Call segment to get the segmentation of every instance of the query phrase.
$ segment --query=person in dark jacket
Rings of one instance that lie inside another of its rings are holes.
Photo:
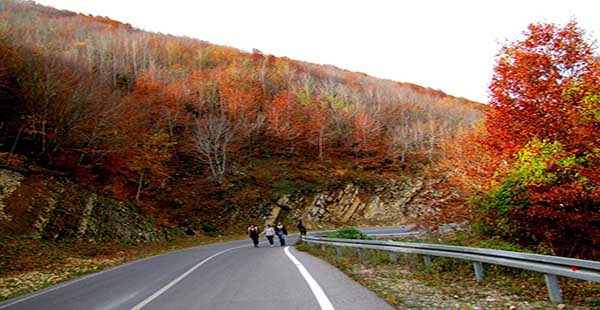
[[[251,238],[255,247],[259,247],[259,230],[257,226],[253,224],[251,224],[248,228],[248,234],[249,238]]]
[[[288,233],[284,225],[280,222],[279,221],[275,227],[275,232],[279,239],[280,245],[281,246],[285,246],[285,237]]]
[[[301,235],[306,235],[306,227],[304,225],[302,220],[299,220],[299,222],[297,226],[298,230],[299,230]]]

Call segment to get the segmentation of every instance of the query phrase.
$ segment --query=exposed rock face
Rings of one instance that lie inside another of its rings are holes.
[[[50,240],[82,240],[90,242],[112,241],[141,242],[164,239],[169,236],[167,230],[156,227],[151,219],[143,215],[135,206],[126,204],[105,196],[100,195],[86,187],[72,183],[65,179],[37,176],[27,176],[8,170],[0,169],[0,233],[7,235],[34,235]]]
[[[21,183],[24,178],[24,176],[18,173],[12,171],[0,169],[0,225],[4,222],[10,221],[11,217],[7,214],[5,212],[6,205],[4,201],[6,197],[8,197],[19,187]]]
[[[295,193],[281,197],[272,208],[284,208],[289,210],[289,217],[296,219],[304,219],[306,225],[311,229],[324,228],[334,225],[400,225],[414,222],[418,218],[436,213],[436,208],[426,199],[431,193],[428,186],[434,181],[428,181],[423,178],[408,178],[403,181],[389,180],[373,188],[365,188],[350,182],[338,190],[324,191],[305,196],[299,193]]]
[[[72,183],[65,179],[36,176],[27,176],[0,168],[0,235],[35,235],[51,240],[115,241],[140,242],[169,238],[167,229],[156,228],[151,219],[143,215],[135,206],[123,203],[99,194],[88,188]],[[265,203],[243,210],[236,205],[229,205],[216,209],[211,216],[224,223],[219,225],[233,225],[254,219],[255,224],[274,223],[279,220],[293,222],[302,218],[309,229],[320,229],[343,225],[361,226],[366,225],[400,225],[412,223],[419,219],[435,215],[449,194],[434,189],[434,182],[421,177],[407,177],[401,180],[390,179],[379,184],[366,186],[351,182],[334,189],[315,192],[294,192],[269,203]],[[192,228],[190,220],[189,227],[190,232],[205,230],[200,223]]]
[[[88,198],[82,213],[82,217],[77,230],[77,235],[80,236],[84,236],[88,228],[89,224],[89,220],[95,205],[98,199],[97,195],[93,192]]]

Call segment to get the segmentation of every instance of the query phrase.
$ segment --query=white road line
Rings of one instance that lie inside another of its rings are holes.
[[[213,258],[217,256],[232,250],[241,248],[249,246],[245,245],[244,246],[240,246],[227,249],[219,252],[203,260],[194,266],[174,280],[144,300],[138,304],[131,308],[131,310],[138,310],[140,309],[158,297],[170,288],[172,287],[182,280],[196,269],[198,268]]]
[[[133,261],[117,266],[94,273],[86,275],[76,279],[53,286],[49,288],[32,293],[30,295],[26,295],[20,298],[18,296],[14,301],[4,304],[0,305],[0,310],[8,307],[28,300],[45,294],[56,290],[76,283],[102,274],[122,268],[131,265],[156,257],[152,256]]]
[[[296,266],[307,283],[311,289],[319,304],[322,310],[335,310],[329,299],[316,281],[310,274],[307,270],[300,262],[300,261],[289,252],[289,245],[283,250],[288,257]]]
[[[75,280],[57,285],[51,288],[31,294],[20,299],[15,300],[6,304],[0,305],[0,309],[3,309],[8,307],[25,301],[30,299],[50,292],[61,288],[81,281],[95,276],[98,274],[89,274],[91,275],[84,276]]]

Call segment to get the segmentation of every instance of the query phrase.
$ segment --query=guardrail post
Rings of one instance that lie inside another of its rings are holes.
[[[427,255],[424,255],[423,258],[425,265],[430,265],[432,263],[432,259],[431,256]]]
[[[548,291],[549,297],[552,303],[558,304],[563,302],[557,278],[557,276],[552,274],[544,274],[546,284]]]
[[[412,271],[413,271],[417,270],[418,260],[419,259],[418,255],[415,254],[405,253],[404,256],[406,262],[407,262],[409,270]]]
[[[484,277],[484,271],[482,262],[474,261],[473,264],[474,269],[476,278],[476,281],[479,283],[483,281]]]
[[[485,274],[484,263],[494,264],[539,272],[544,275],[550,301],[556,304],[563,303],[558,280],[559,275],[552,273],[557,273],[561,276],[596,282],[600,282],[600,277],[597,273],[600,269],[600,262],[575,260],[567,257],[556,257],[510,252],[504,252],[488,249],[461,248],[460,251],[455,247],[448,245],[430,245],[424,244],[414,245],[409,243],[389,242],[364,242],[347,240],[343,243],[338,240],[308,236],[306,242],[311,248],[319,244],[322,250],[327,250],[327,246],[334,246],[336,250],[336,257],[342,256],[342,247],[356,248],[359,263],[363,264],[367,258],[373,256],[368,253],[378,250],[387,251],[391,262],[397,263],[398,255],[403,255],[410,270],[414,271],[420,265],[421,256],[425,265],[430,269],[434,257],[450,257],[470,261],[473,265],[476,279],[478,283],[484,281]],[[576,271],[580,268],[587,272],[572,273],[563,271]],[[536,264],[526,264],[526,262],[533,262]],[[493,257],[503,258],[498,260]],[[558,268],[550,268],[554,266]]]
[[[360,263],[363,263],[364,259],[364,253],[362,248],[357,248],[357,255]]]

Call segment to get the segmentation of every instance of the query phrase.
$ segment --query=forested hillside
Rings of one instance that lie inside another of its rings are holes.
[[[87,16],[21,1],[1,0],[0,5],[0,154],[3,165],[57,171],[125,200],[133,201],[149,213],[173,221],[230,203],[251,206],[274,193],[288,193],[294,190],[324,188],[339,185],[339,180],[354,179],[364,182],[387,175],[397,177],[408,171],[413,173],[438,158],[441,142],[476,124],[483,116],[481,104],[416,85],[380,79],[326,65],[319,65],[216,45],[195,39],[147,32],[106,17]]]

